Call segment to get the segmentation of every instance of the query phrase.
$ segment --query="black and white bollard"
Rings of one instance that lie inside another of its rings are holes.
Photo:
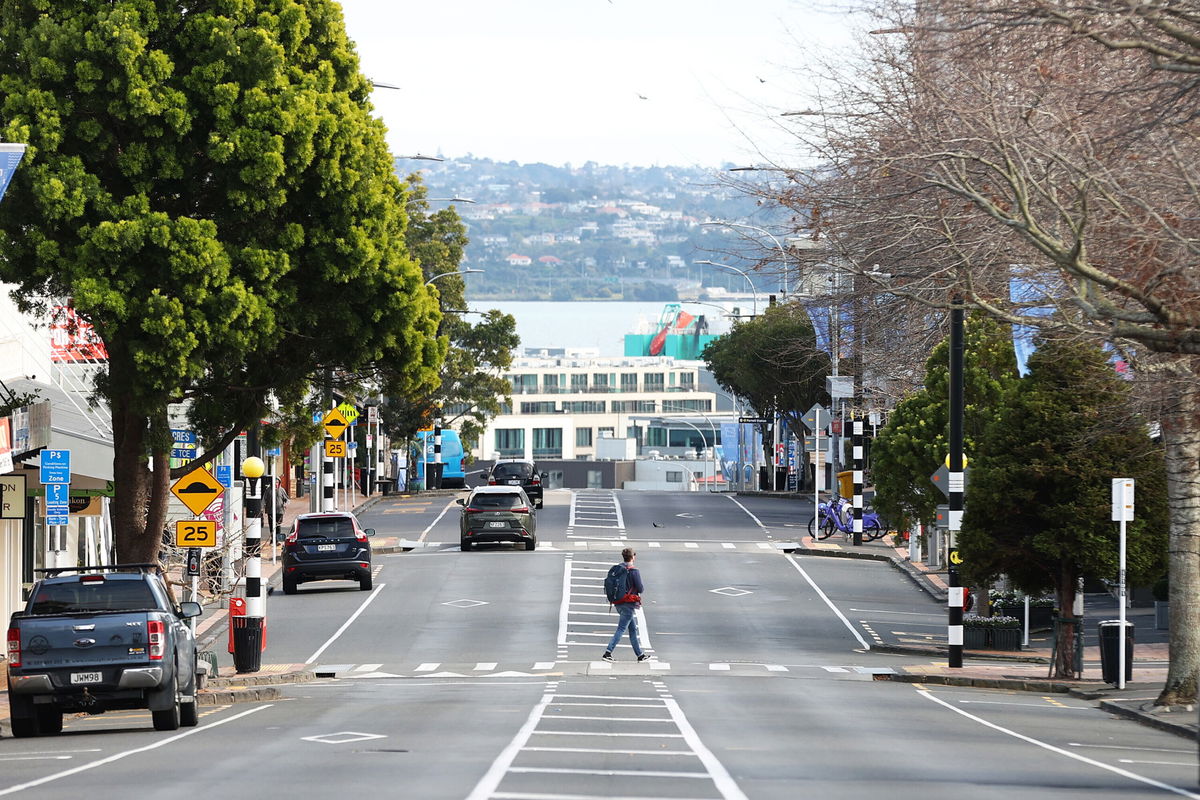
[[[863,489],[864,476],[863,461],[863,419],[856,413],[852,420],[852,435],[851,439],[853,464],[853,492],[852,505],[853,515],[852,542],[854,546],[861,546],[863,542],[863,512],[864,508]]]
[[[265,598],[262,590],[261,575],[261,546],[264,474],[265,466],[259,457],[251,456],[242,463],[242,471],[245,481],[245,536],[244,553],[246,565],[246,615],[230,619],[233,629],[235,670],[239,673],[256,672],[261,668],[261,657],[265,619]]]

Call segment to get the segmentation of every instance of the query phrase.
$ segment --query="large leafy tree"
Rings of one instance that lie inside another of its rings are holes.
[[[438,330],[449,346],[436,381],[429,383],[422,391],[390,393],[383,410],[383,422],[393,440],[408,440],[418,429],[431,423],[440,408],[445,422],[454,424],[468,449],[483,430],[487,420],[500,412],[500,403],[512,390],[503,372],[511,363],[513,350],[519,345],[514,316],[492,309],[482,313],[482,319],[471,319],[476,313],[467,309],[464,278],[458,274],[468,242],[466,228],[453,206],[432,212],[426,188],[417,173],[407,178],[409,226],[407,232],[408,246],[434,290],[443,315]]]
[[[896,406],[872,448],[872,474],[876,491],[874,506],[890,519],[897,521],[932,523],[938,503],[945,503],[945,497],[928,477],[947,459],[949,451],[949,341],[942,340],[927,359],[924,387],[908,396]],[[972,465],[985,429],[1017,378],[1016,362],[1009,328],[982,314],[971,314],[964,323],[964,450]]]
[[[29,143],[26,159],[0,209],[0,279],[19,284],[19,299],[28,308],[70,297],[78,314],[93,325],[109,351],[108,369],[97,386],[114,413],[117,551],[122,560],[154,559],[167,502],[167,404],[184,401],[213,450],[261,414],[270,391],[292,403],[315,374],[350,374],[386,361],[404,391],[418,391],[432,380],[444,349],[436,338],[437,310],[405,245],[404,193],[386,150],[382,123],[370,116],[369,84],[361,75],[336,2],[329,0],[124,0],[96,4],[75,0],[0,0],[0,128],[5,139]]]
[[[813,403],[828,402],[824,381],[832,369],[829,355],[818,348],[815,330],[807,310],[798,304],[772,305],[761,315],[749,321],[738,321],[729,333],[714,340],[705,347],[703,357],[717,382],[732,394],[745,398],[759,416],[769,417],[777,413],[787,419],[792,430],[802,430],[800,418]]]
[[[1100,348],[1080,342],[1043,340],[1029,360],[1030,373],[1020,380],[984,432],[972,469],[959,548],[965,559],[964,574],[981,582],[1006,573],[1019,588],[1031,593],[1054,590],[1060,617],[1073,621],[1060,626],[1054,671],[1056,677],[1071,678],[1079,668],[1072,643],[1078,621],[1070,614],[1079,577],[1115,579],[1118,573],[1117,526],[1110,517],[1111,478],[1135,478],[1137,518],[1128,525],[1128,581],[1144,585],[1161,575],[1166,565],[1167,526],[1165,469],[1161,444],[1151,441],[1146,422],[1131,411],[1130,385],[1115,373]]]

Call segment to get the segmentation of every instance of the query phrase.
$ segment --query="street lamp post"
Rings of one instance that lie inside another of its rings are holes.
[[[696,431],[701,438],[702,443],[705,441],[705,437],[702,431],[694,424],[686,420],[675,418],[671,418],[675,421],[687,425]],[[713,445],[715,454],[715,428],[714,431],[714,438]],[[668,411],[665,407],[668,403],[664,402],[664,412]],[[710,487],[708,491],[712,491]]]
[[[754,300],[754,315],[757,316],[758,296],[757,290],[750,276],[743,270],[733,266],[709,260],[698,260],[693,263],[707,265],[729,270],[743,276],[749,284]]]
[[[782,269],[782,293],[785,299],[788,295],[788,263],[786,249],[777,237],[765,228],[745,223],[727,221],[723,220],[704,222],[700,225],[716,225],[734,228],[743,228],[759,232],[769,237],[774,243],[781,255]]]
[[[711,459],[713,466],[712,484],[710,484],[709,491],[712,492],[717,480],[717,460],[715,447],[717,435],[717,429],[712,419],[704,412],[698,410],[688,409],[678,409],[681,411],[693,411],[703,416],[710,426],[712,430],[711,453]],[[675,420],[690,425],[700,433],[703,442],[704,436],[696,426],[685,420],[679,419]],[[667,411],[667,405],[677,405],[668,401],[663,401],[663,411]]]

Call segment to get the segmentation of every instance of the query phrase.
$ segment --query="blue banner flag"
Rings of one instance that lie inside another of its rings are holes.
[[[26,144],[0,143],[0,199],[2,199],[15,172],[25,152]]]

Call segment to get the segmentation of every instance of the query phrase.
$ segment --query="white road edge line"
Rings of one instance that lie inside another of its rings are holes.
[[[315,652],[306,660],[305,664],[311,664],[317,660],[320,656],[363,612],[387,584],[383,583],[377,586],[363,603],[359,607],[333,635]]]
[[[707,771],[724,800],[749,800],[720,762],[704,744],[690,724],[676,701],[671,698],[664,698],[665,705],[683,736],[685,742],[698,758]]]
[[[203,732],[254,713],[270,708],[274,704],[266,704],[234,715],[155,742],[146,746],[122,752],[85,764],[31,781],[0,790],[0,796],[8,795],[44,784],[114,762],[129,756],[153,750],[192,735]]]
[[[731,495],[724,495],[741,509],[745,513],[761,528],[765,531],[767,530],[765,525],[751,512],[739,501]]]
[[[927,690],[917,690],[918,694],[952,711],[984,726],[1004,734],[1063,756],[1116,774],[1147,785],[1188,798],[1200,798],[1200,796],[1178,787],[1172,786],[1144,776],[1091,759],[1003,727],[958,708],[949,703],[934,696]]]
[[[540,701],[531,711],[525,723],[513,739],[498,756],[486,773],[465,800],[486,800],[493,795],[510,767],[533,733],[554,695],[553,685],[548,685]]]
[[[562,587],[562,596],[559,613],[559,626],[557,640],[557,645],[564,648],[567,644],[567,630],[569,609],[571,601],[571,582],[573,566],[572,554],[568,554],[564,560],[564,569]]]
[[[424,542],[428,534],[432,529],[456,503],[454,501],[450,501],[442,511],[422,532],[416,541],[420,542]]]
[[[854,636],[862,646],[863,649],[870,650],[870,646],[865,640],[859,632],[842,613],[830,600],[820,588],[813,580],[803,569],[792,555],[787,555],[786,558],[798,571]]]

